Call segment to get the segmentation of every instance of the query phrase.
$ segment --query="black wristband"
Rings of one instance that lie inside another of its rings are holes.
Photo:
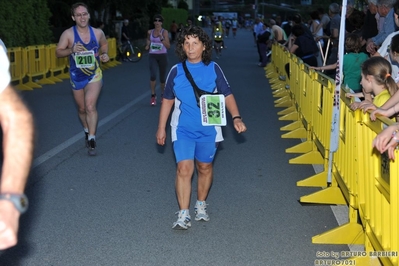
[[[242,117],[240,116],[235,116],[231,119],[234,121],[236,119],[242,119]]]

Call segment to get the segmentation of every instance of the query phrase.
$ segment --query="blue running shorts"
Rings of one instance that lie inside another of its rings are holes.
[[[212,163],[217,150],[218,143],[212,142],[196,142],[193,140],[188,140],[184,139],[182,140],[177,140],[173,142],[173,146],[176,160],[176,164],[177,163],[183,160],[192,160],[196,159],[197,161],[205,163]]]
[[[85,79],[81,81],[74,80],[72,77],[70,80],[72,86],[72,89],[76,90],[80,90],[85,88],[87,84],[92,83],[99,81],[102,81],[102,72],[100,72],[94,75],[90,76],[89,76]]]

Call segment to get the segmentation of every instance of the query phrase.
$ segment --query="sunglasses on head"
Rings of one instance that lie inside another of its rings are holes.
[[[154,22],[162,22],[162,19],[154,19]]]

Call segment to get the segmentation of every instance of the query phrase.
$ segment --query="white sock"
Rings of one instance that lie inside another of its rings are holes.
[[[205,201],[201,201],[197,200],[196,205],[197,205],[201,206],[206,204]]]
[[[91,139],[95,140],[95,135],[89,135],[88,138],[88,140],[92,140]]]
[[[183,215],[184,215],[188,216],[189,214],[189,209],[183,209],[179,211],[181,212],[180,213]]]
[[[84,132],[88,134],[89,132],[88,128],[84,128]]]

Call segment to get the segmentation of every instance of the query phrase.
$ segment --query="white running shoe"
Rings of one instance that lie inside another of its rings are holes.
[[[191,227],[191,218],[188,210],[181,210],[175,213],[178,214],[178,218],[176,222],[174,222],[172,227],[173,229],[182,230],[186,230]]]
[[[201,220],[205,221],[209,221],[210,219],[208,213],[207,215],[206,207],[207,205],[205,201],[199,201],[197,200],[195,207],[195,220],[197,221],[201,221]]]

